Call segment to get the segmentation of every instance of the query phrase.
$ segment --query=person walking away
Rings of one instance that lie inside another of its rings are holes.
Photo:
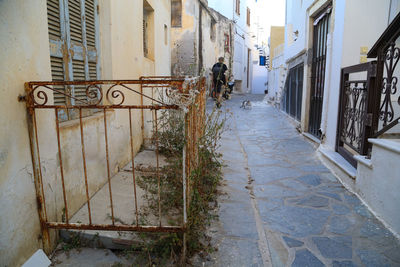
[[[217,103],[216,104],[218,108],[221,106],[221,89],[222,85],[226,86],[226,81],[225,72],[228,68],[227,67],[224,63],[224,59],[223,57],[219,57],[218,62],[214,64],[212,68],[213,78],[213,83],[216,94]]]

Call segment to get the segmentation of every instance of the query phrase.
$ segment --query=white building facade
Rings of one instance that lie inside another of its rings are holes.
[[[314,0],[286,0],[285,37],[283,59],[286,70],[285,84],[282,91],[278,84],[273,84],[275,93],[281,96],[278,102],[281,109],[295,119],[304,135],[319,146],[319,154],[324,162],[335,172],[344,185],[357,194],[370,208],[397,236],[400,232],[400,213],[398,209],[400,198],[394,189],[400,186],[400,170],[397,163],[388,168],[388,162],[400,161],[400,138],[398,124],[384,134],[379,134],[384,125],[394,121],[399,115],[398,93],[393,87],[392,76],[383,64],[384,58],[381,54],[374,55],[372,47],[379,46],[382,33],[386,30],[386,37],[396,32],[396,25],[389,27],[391,22],[398,23],[395,19],[400,10],[400,1],[394,0],[375,1],[371,0]],[[391,81],[393,94],[385,93],[383,81]],[[398,47],[399,39],[393,41],[394,47]],[[399,73],[398,69],[393,72],[393,76]],[[386,47],[386,52],[390,54],[390,49]],[[385,116],[390,118],[382,122]],[[388,107],[385,112],[384,105]]]

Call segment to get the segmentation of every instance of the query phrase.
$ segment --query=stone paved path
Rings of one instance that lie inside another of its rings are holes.
[[[230,130],[224,134],[221,148],[225,161],[223,194],[220,199],[219,220],[209,230],[218,249],[208,261],[200,263],[204,266],[367,266],[400,266],[400,243],[369,211],[356,196],[347,191],[318,159],[314,147],[299,134],[286,116],[274,108],[261,102],[263,96],[249,95],[244,96],[234,95],[232,99],[224,103],[223,109],[228,109],[234,114],[229,122]],[[243,99],[252,99],[253,106],[251,110],[244,110],[239,108]]]

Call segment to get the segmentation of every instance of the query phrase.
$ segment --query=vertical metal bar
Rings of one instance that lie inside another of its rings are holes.
[[[151,87],[151,106],[155,105],[154,104],[154,87]],[[155,116],[154,118],[153,114],[153,112],[152,114],[153,126],[154,127]],[[156,110],[155,113],[157,112]]]
[[[186,164],[187,160],[186,157],[187,141],[186,143],[187,137],[187,133],[186,129],[187,125],[185,117],[186,117],[184,113],[184,140],[185,140],[183,149],[182,162],[182,176],[183,204],[183,227],[186,227],[187,219],[187,181],[186,168]]]
[[[137,227],[139,224],[138,215],[137,198],[136,187],[135,170],[134,159],[133,140],[132,117],[131,119],[131,108],[128,109],[129,113],[129,118],[130,132],[130,136],[131,154],[132,174],[133,178],[134,193],[135,205],[136,224]]]
[[[190,151],[189,136],[190,138],[189,129],[189,114],[185,112],[184,116],[185,126],[185,137],[184,156],[184,167],[185,173],[184,171],[185,177],[186,185],[184,189],[186,193],[186,212],[189,208],[190,204],[190,194],[189,189],[190,179],[189,181],[190,175],[190,162],[189,157]],[[186,225],[187,221],[187,217],[185,221],[185,227]]]
[[[115,223],[113,207],[112,193],[111,188],[110,168],[109,165],[109,155],[108,144],[107,127],[106,110],[105,108],[103,109],[104,115],[104,127],[105,141],[106,157],[107,175],[108,179],[109,189],[110,200],[111,212],[112,224],[114,225]]]
[[[154,110],[155,126],[155,132],[156,138],[155,136],[156,142],[156,173],[158,185],[158,200],[159,218],[159,225],[161,228],[161,217],[162,219],[161,210],[161,191],[160,184],[159,165],[159,149],[158,130],[157,111],[158,110]]]
[[[85,151],[85,147],[83,130],[82,115],[82,109],[80,106],[79,111],[80,130],[81,137],[81,141],[82,155],[84,172],[85,184],[86,194],[87,204],[88,210],[89,224],[92,224],[91,213],[90,202],[88,185],[87,176],[86,160]]]
[[[50,237],[49,230],[47,225],[47,221],[44,215],[44,211],[41,198],[42,198],[42,193],[40,184],[39,169],[38,165],[36,148],[38,144],[35,140],[35,131],[34,129],[36,125],[33,120],[34,104],[32,98],[28,97],[26,104],[28,110],[27,113],[27,121],[28,127],[29,141],[31,152],[31,157],[33,169],[35,190],[36,192],[36,197],[38,201],[38,213],[40,222],[42,237],[43,248],[46,253],[51,253]],[[32,89],[32,87],[25,82],[25,91],[28,96]]]
[[[39,145],[37,129],[37,121],[35,109],[33,109],[33,122],[35,134],[36,146],[38,162],[39,172],[39,177],[41,189],[43,200],[43,206],[45,218],[46,222],[48,222],[47,212],[46,207],[45,195],[43,185],[42,175],[41,166],[41,161],[40,156]]]
[[[58,112],[58,110],[59,109],[55,108],[56,128],[57,135],[58,149],[58,153],[60,169],[61,179],[62,184],[63,196],[65,211],[65,215],[66,223],[69,224],[69,219],[67,203],[65,187],[64,175],[63,170],[63,166],[61,150],[60,139]]]
[[[141,126],[142,142],[144,143],[145,138],[144,135],[144,109],[141,109]],[[140,86],[140,103],[142,107],[143,105],[143,81],[141,76],[140,78],[141,81]]]
[[[193,103],[192,105],[192,116],[191,121],[192,128],[191,126],[192,134],[192,139],[191,143],[192,147],[192,154],[193,168],[196,168],[195,155],[195,126],[196,128],[195,121],[195,107]]]

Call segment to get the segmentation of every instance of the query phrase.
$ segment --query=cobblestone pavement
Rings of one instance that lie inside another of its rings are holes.
[[[223,193],[220,199],[219,220],[210,229],[215,245],[218,249],[208,260],[200,264],[204,266],[361,266],[400,266],[400,243],[370,212],[355,195],[346,190],[336,178],[317,158],[316,148],[301,136],[287,117],[279,111],[261,101],[264,96],[258,95],[233,95],[231,100],[224,102],[223,109],[232,111],[233,115],[229,122],[230,130],[224,134],[221,150],[225,161]],[[240,108],[241,102],[246,99],[252,100],[252,108],[247,110]]]

